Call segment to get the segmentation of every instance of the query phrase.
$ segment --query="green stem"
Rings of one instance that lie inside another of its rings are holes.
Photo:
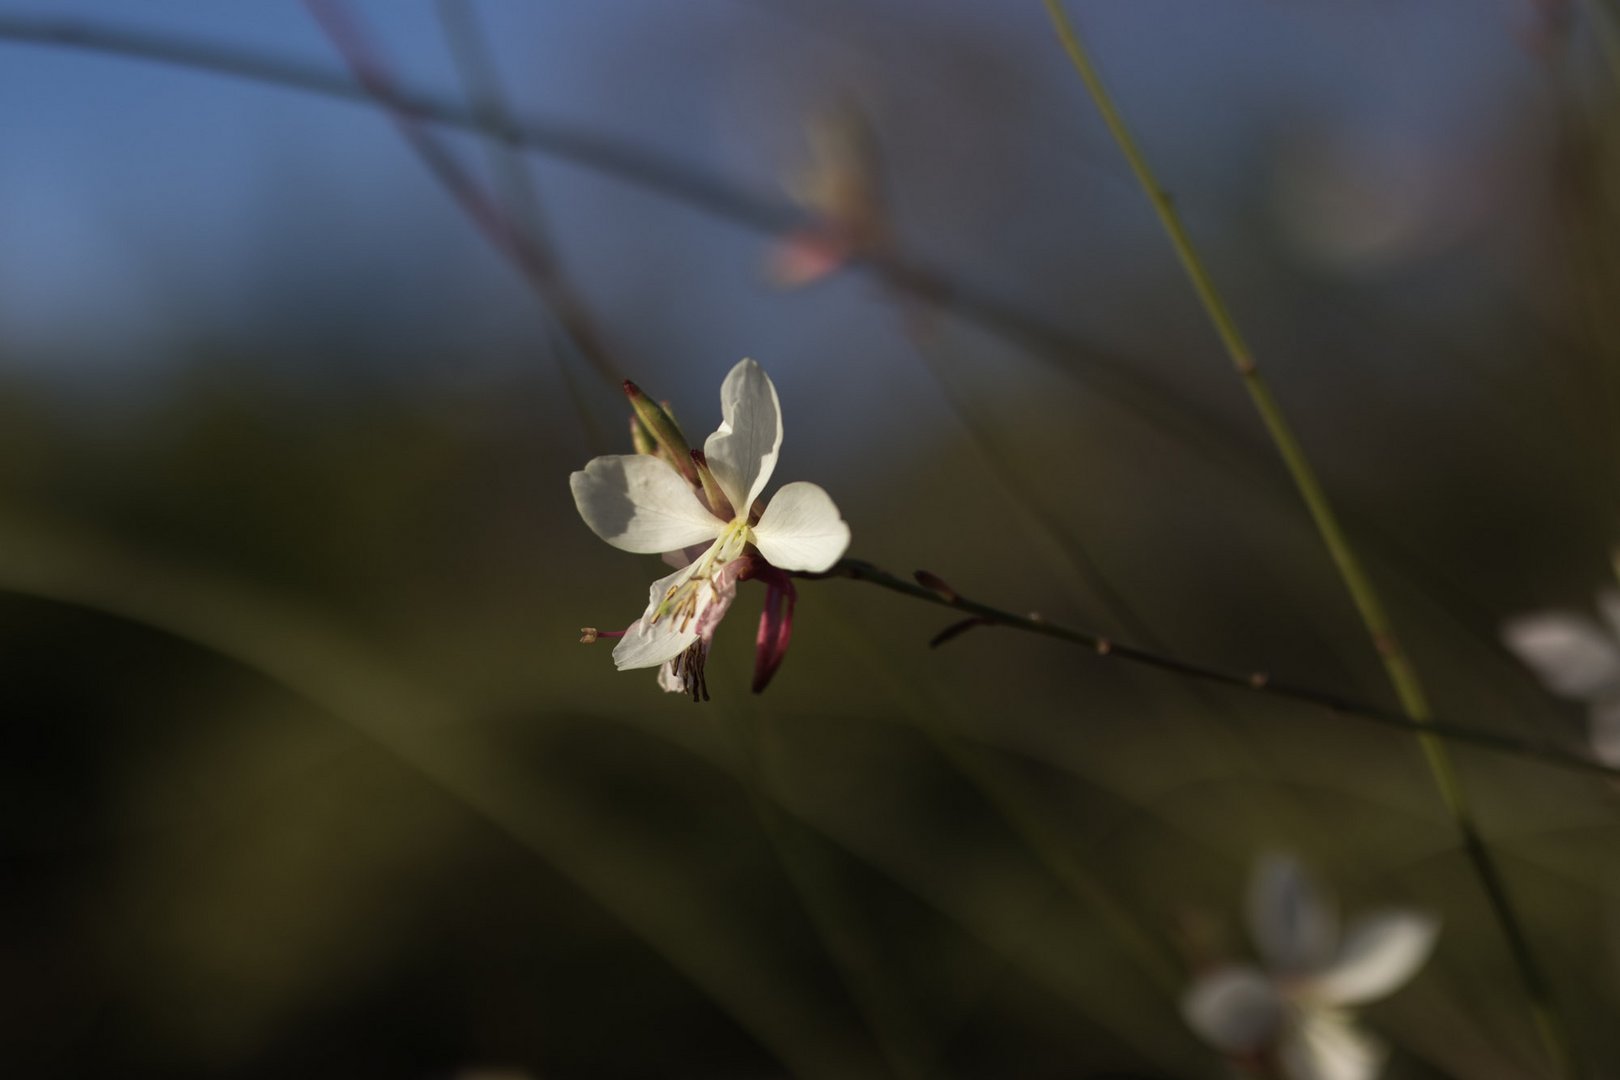
[[[1231,361],[1261,417],[1349,593],[1407,717],[1425,727],[1433,721],[1431,706],[1415,668],[1401,645],[1383,603],[1350,544],[1319,479],[1258,368],[1253,355],[1165,190],[1161,187],[1110,96],[1080,36],[1057,0],[1043,0],[1059,39],[1152,206]],[[1559,1074],[1571,1075],[1567,1042],[1551,1004],[1549,988],[1529,944],[1494,859],[1480,835],[1463,788],[1444,743],[1430,730],[1416,734],[1435,783],[1493,910],[1522,979],[1536,1028]]]

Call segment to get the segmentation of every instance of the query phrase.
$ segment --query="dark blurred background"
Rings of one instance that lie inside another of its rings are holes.
[[[1442,916],[1440,950],[1416,982],[1366,1017],[1396,1047],[1390,1077],[1545,1075],[1511,962],[1411,737],[1264,696],[1203,687],[1009,630],[979,629],[930,651],[951,614],[852,580],[803,582],[792,652],[767,694],[748,693],[758,592],[749,585],[718,637],[703,707],[577,643],[578,627],[628,624],[662,566],[598,542],[576,516],[565,480],[595,454],[628,450],[620,376],[669,401],[695,440],[713,429],[721,376],[747,354],[777,381],[787,438],[776,481],[814,480],[833,494],[855,534],[851,554],[904,574],[925,567],[968,595],[1188,657],[1393,706],[1364,632],[1146,204],[1034,2],[787,0],[328,3],[326,29],[299,3],[0,2],[0,854],[0,1071],[13,1076],[1041,1077],[1221,1075],[1177,1013],[1180,974],[1212,956],[1249,956],[1240,897],[1256,853],[1295,850],[1356,909],[1402,903]],[[1619,506],[1615,78],[1590,15],[1554,2],[1072,1],[1114,92],[1211,264],[1376,576],[1446,719],[1584,749],[1581,708],[1549,699],[1496,643],[1501,619],[1524,610],[1586,606],[1607,580]],[[1459,745],[1460,765],[1590,1076],[1620,1062],[1620,915],[1615,792],[1601,780]],[[888,249],[799,290],[769,280],[770,251],[816,209],[795,206],[783,181],[818,166],[806,124],[854,101],[878,149]],[[502,141],[349,94],[357,55],[380,91],[457,107],[499,132],[507,109],[534,143],[511,164]],[[444,159],[502,208],[507,232],[482,230],[445,180]],[[547,275],[525,277],[502,236],[545,254]]]

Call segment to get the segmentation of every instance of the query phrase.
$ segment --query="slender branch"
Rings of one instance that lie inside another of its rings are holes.
[[[1487,895],[1521,977],[1538,1034],[1557,1071],[1568,1076],[1572,1071],[1566,1038],[1552,1004],[1550,988],[1531,949],[1500,872],[1480,834],[1459,776],[1443,742],[1432,729],[1432,708],[1418,673],[1401,643],[1379,593],[1356,554],[1307,455],[1258,368],[1255,358],[1175,209],[1120,114],[1080,36],[1058,0],[1043,0],[1059,39],[1154,210],[1235,369],[1242,380],[1347,589],[1405,713],[1419,728],[1416,734],[1441,798],[1459,833],[1475,873]]]
[[[1262,671],[1241,672],[1202,664],[1120,642],[1095,633],[1054,623],[1035,613],[1018,614],[964,596],[939,584],[921,584],[898,576],[861,560],[845,559],[825,574],[798,576],[853,579],[960,612],[967,617],[949,627],[933,640],[940,645],[978,626],[998,626],[1052,638],[1092,650],[1101,658],[1119,660],[1219,685],[1247,690],[1320,708],[1339,716],[1399,730],[1432,735],[1494,752],[1535,760],[1559,768],[1620,779],[1620,769],[1546,742],[1435,719],[1422,721],[1341,695],[1276,679]]]

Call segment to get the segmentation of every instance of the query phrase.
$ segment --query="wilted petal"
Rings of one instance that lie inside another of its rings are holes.
[[[807,482],[795,482],[783,486],[772,498],[752,531],[755,545],[768,562],[782,570],[820,572],[829,569],[843,554],[850,542],[850,531],[829,495],[820,486]]]
[[[1253,939],[1268,969],[1280,975],[1297,975],[1319,969],[1330,961],[1337,934],[1337,915],[1333,903],[1319,891],[1296,858],[1280,854],[1268,854],[1257,862],[1250,884],[1248,899],[1248,918]]]
[[[589,527],[602,539],[623,550],[638,553],[660,553],[715,539],[724,525],[701,502],[687,483],[665,461],[642,455],[610,455],[595,458],[569,478],[578,511]]]
[[[657,677],[658,685],[667,692],[686,694],[687,690],[684,680],[674,671],[674,661],[667,661],[660,666]]]
[[[773,384],[756,362],[745,358],[728,373],[721,388],[722,422],[718,430],[705,441],[704,451],[708,465],[729,501],[743,516],[767,483],[778,458],[782,435],[779,403]]]
[[[1620,695],[1609,695],[1598,700],[1591,707],[1589,718],[1589,738],[1594,754],[1599,761],[1611,766],[1620,767]]]
[[[664,618],[653,624],[650,619],[670,590],[685,581],[693,574],[693,568],[687,567],[654,582],[649,590],[649,604],[642,617],[632,624],[613,651],[616,669],[624,670],[657,666],[676,657],[700,636],[695,626],[687,623],[683,629],[679,619]]]
[[[1512,619],[1505,624],[1502,632],[1504,642],[1537,676],[1553,693],[1585,700],[1620,684],[1620,650],[1613,639],[1591,619],[1570,613],[1548,612]]]
[[[1300,1015],[1278,1049],[1285,1074],[1292,1080],[1372,1080],[1380,1073],[1387,1051],[1382,1043],[1358,1029],[1348,1015],[1327,1010],[1311,1010]]]
[[[1272,981],[1254,968],[1227,965],[1201,976],[1182,999],[1182,1013],[1189,1026],[1210,1044],[1230,1053],[1244,1053],[1263,1047],[1272,1041],[1283,1019],[1285,1007]]]
[[[1331,966],[1309,982],[1308,991],[1312,997],[1332,1005],[1353,1005],[1385,996],[1409,980],[1424,963],[1432,951],[1439,929],[1438,921],[1426,915],[1405,911],[1389,911],[1359,919],[1350,927],[1338,957]]]

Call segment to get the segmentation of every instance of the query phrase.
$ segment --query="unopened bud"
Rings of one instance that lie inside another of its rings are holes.
[[[632,415],[629,420],[631,442],[634,450],[638,455],[659,456],[659,449],[656,442],[638,416]]]
[[[697,471],[690,458],[691,450],[681,431],[668,411],[650,398],[629,380],[624,380],[623,387],[637,418],[657,447],[658,456],[664,457],[689,483],[698,484]]]
[[[960,599],[959,594],[947,583],[937,575],[925,570],[916,570],[913,575],[915,580],[922,586],[933,592],[943,600],[949,603],[957,603]]]
[[[715,516],[723,520],[729,520],[734,517],[735,512],[707,463],[706,457],[703,451],[695,449],[690,451],[690,459],[696,470],[705,500]]]

